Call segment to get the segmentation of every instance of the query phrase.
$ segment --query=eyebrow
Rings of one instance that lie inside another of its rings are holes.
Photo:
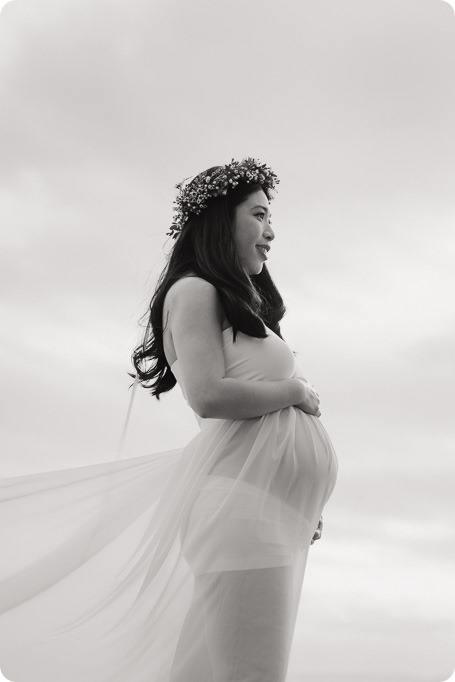
[[[253,209],[250,210],[255,210],[256,208],[260,208],[264,210],[267,213],[269,213],[269,209],[266,207],[262,205],[257,205],[251,208]],[[270,212],[270,218],[272,214]]]

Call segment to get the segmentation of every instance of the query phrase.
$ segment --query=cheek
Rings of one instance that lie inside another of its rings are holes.
[[[251,253],[251,251],[255,249],[256,244],[261,241],[262,231],[260,222],[255,218],[245,218],[237,223],[235,234],[235,239],[237,247],[240,252],[246,252]]]
[[[262,230],[261,229],[261,224],[257,219],[249,222],[247,226],[246,233],[246,239],[248,243],[254,245],[258,243],[261,239]]]

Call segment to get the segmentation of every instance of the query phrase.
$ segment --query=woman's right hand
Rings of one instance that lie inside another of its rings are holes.
[[[303,377],[295,377],[300,383],[302,391],[302,400],[294,406],[300,409],[306,413],[318,417],[322,416],[319,407],[320,401],[319,396],[312,384],[308,380]]]

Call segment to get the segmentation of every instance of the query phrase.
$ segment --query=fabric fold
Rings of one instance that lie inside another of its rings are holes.
[[[291,407],[248,420],[197,419],[202,430],[184,447],[142,456],[63,470],[0,479],[0,669],[13,682],[213,682],[232,679],[279,681],[285,680],[309,547],[324,506],[333,492],[338,470],[336,454],[320,419]],[[257,381],[302,376],[302,368],[284,341],[272,333],[260,342],[240,333],[235,344],[225,335],[226,375]],[[186,398],[178,361],[172,369]]]

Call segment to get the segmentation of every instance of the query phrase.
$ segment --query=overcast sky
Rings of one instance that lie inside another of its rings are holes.
[[[287,682],[438,682],[448,678],[455,665],[453,513],[454,509],[455,261],[455,13],[443,0],[280,0],[180,1],[128,0],[16,0],[5,4],[0,16],[0,190],[2,315],[1,320],[2,476],[113,460],[127,408],[131,350],[141,337],[139,324],[173,241],[165,235],[171,223],[175,183],[208,167],[252,155],[271,166],[282,180],[272,208],[276,240],[267,264],[288,308],[281,331],[321,396],[322,420],[336,448],[340,468],[337,486],[325,510],[323,539],[311,546]],[[197,433],[198,425],[178,386],[158,402],[139,389],[127,440],[127,458],[183,446]]]

